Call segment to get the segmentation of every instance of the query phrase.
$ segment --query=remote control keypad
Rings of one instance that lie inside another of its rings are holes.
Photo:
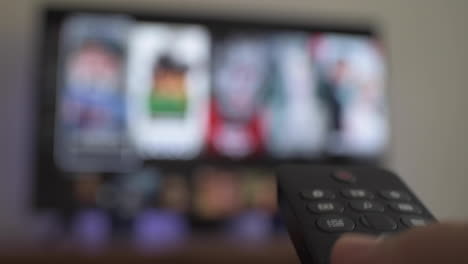
[[[397,230],[399,226],[408,227],[427,226],[431,221],[419,215],[423,212],[420,207],[411,202],[411,197],[406,192],[398,190],[381,190],[376,192],[385,202],[377,201],[373,192],[360,188],[349,188],[333,192],[333,191],[325,189],[318,189],[304,190],[300,192],[301,198],[306,200],[309,213],[323,215],[317,219],[316,223],[320,230],[333,233],[338,232],[349,232],[354,230],[357,224],[359,224],[372,230],[386,232]],[[362,214],[356,222],[344,212],[349,209]],[[402,215],[398,219],[394,219],[384,213],[389,209]],[[337,192],[349,202],[344,204],[335,200]]]

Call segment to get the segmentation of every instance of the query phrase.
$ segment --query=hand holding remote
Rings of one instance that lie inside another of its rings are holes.
[[[331,264],[407,264],[420,263],[424,264],[431,263],[468,263],[468,223],[444,223],[430,225],[426,227],[416,228],[383,239],[379,239],[375,237],[357,234],[345,234],[338,240],[333,248],[331,256]]]
[[[410,189],[396,174],[380,168],[365,166],[290,165],[279,168],[277,172],[280,208],[291,238],[302,263],[307,264],[348,264],[384,263],[374,256],[374,252],[365,249],[374,245],[383,245],[383,251],[390,260],[385,263],[400,263],[392,248],[387,251],[387,245],[392,245],[403,252],[417,253],[416,249],[424,244],[418,242],[433,243],[427,250],[423,248],[423,253],[434,254],[441,251],[431,246],[440,243],[424,233],[420,234],[419,227],[432,226],[436,219]],[[337,240],[341,238],[343,234],[350,232],[378,236],[392,237],[384,242],[378,242],[355,237],[351,239],[343,238],[336,246],[332,256],[332,250]],[[394,239],[402,239],[400,243],[393,244]],[[415,227],[415,231],[404,232]],[[365,258],[369,262],[364,262],[361,258]]]

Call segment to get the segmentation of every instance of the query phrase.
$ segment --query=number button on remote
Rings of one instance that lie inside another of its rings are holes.
[[[317,225],[320,229],[324,231],[333,233],[336,232],[348,232],[354,230],[355,226],[355,224],[353,220],[349,218],[344,216],[330,215],[331,216],[326,216],[320,217],[317,221]]]
[[[384,190],[380,192],[380,195],[384,198],[388,200],[395,200],[406,201],[410,201],[411,199],[409,195],[405,192],[400,191],[396,190]]]
[[[336,196],[331,191],[322,189],[313,189],[309,190],[303,190],[300,194],[303,199],[309,200],[328,199],[332,199]]]
[[[422,213],[422,212],[421,208],[411,203],[406,203],[399,202],[395,203],[391,203],[390,206],[393,210],[403,213],[411,213],[418,214]]]
[[[402,217],[401,218],[401,222],[406,226],[411,228],[412,227],[416,227],[425,226],[433,222],[428,219],[418,216],[404,216]]]
[[[341,193],[345,198],[352,199],[373,199],[374,197],[374,195],[370,192],[366,190],[362,189],[346,189],[341,192]]]
[[[365,214],[360,219],[362,224],[368,228],[380,231],[391,231],[396,229],[397,227],[397,223],[391,218],[383,214]]]
[[[357,211],[364,212],[383,212],[384,210],[384,206],[381,204],[377,202],[366,200],[357,200],[355,201],[351,201],[350,203],[350,207],[355,210]]]
[[[308,209],[313,212],[318,214],[329,213],[339,213],[343,212],[344,208],[345,207],[341,204],[336,202],[326,201],[322,201],[318,202],[314,202],[308,205]]]

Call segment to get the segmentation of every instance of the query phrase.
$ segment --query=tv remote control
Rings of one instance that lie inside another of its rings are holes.
[[[291,165],[280,167],[277,172],[279,201],[281,214],[286,224],[290,236],[302,263],[307,264],[328,264],[331,250],[334,243],[344,232],[356,232],[377,235],[384,235],[402,231],[417,226],[424,226],[435,221],[434,217],[422,203],[397,175],[384,169],[362,166],[327,166],[305,165]]]

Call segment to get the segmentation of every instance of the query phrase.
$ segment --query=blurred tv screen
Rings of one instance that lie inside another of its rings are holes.
[[[386,101],[386,62],[382,44],[373,30],[310,24],[302,25],[263,21],[225,20],[210,18],[69,10],[51,10],[45,12],[40,72],[37,170],[35,203],[38,208],[54,208],[64,213],[69,231],[84,236],[94,228],[105,236],[117,230],[144,241],[154,239],[149,233],[156,232],[161,240],[177,240],[193,232],[213,229],[234,236],[262,237],[282,229],[277,218],[274,166],[287,162],[328,162],[340,159],[351,161],[367,160],[378,161],[384,154],[388,141],[388,121]]]

